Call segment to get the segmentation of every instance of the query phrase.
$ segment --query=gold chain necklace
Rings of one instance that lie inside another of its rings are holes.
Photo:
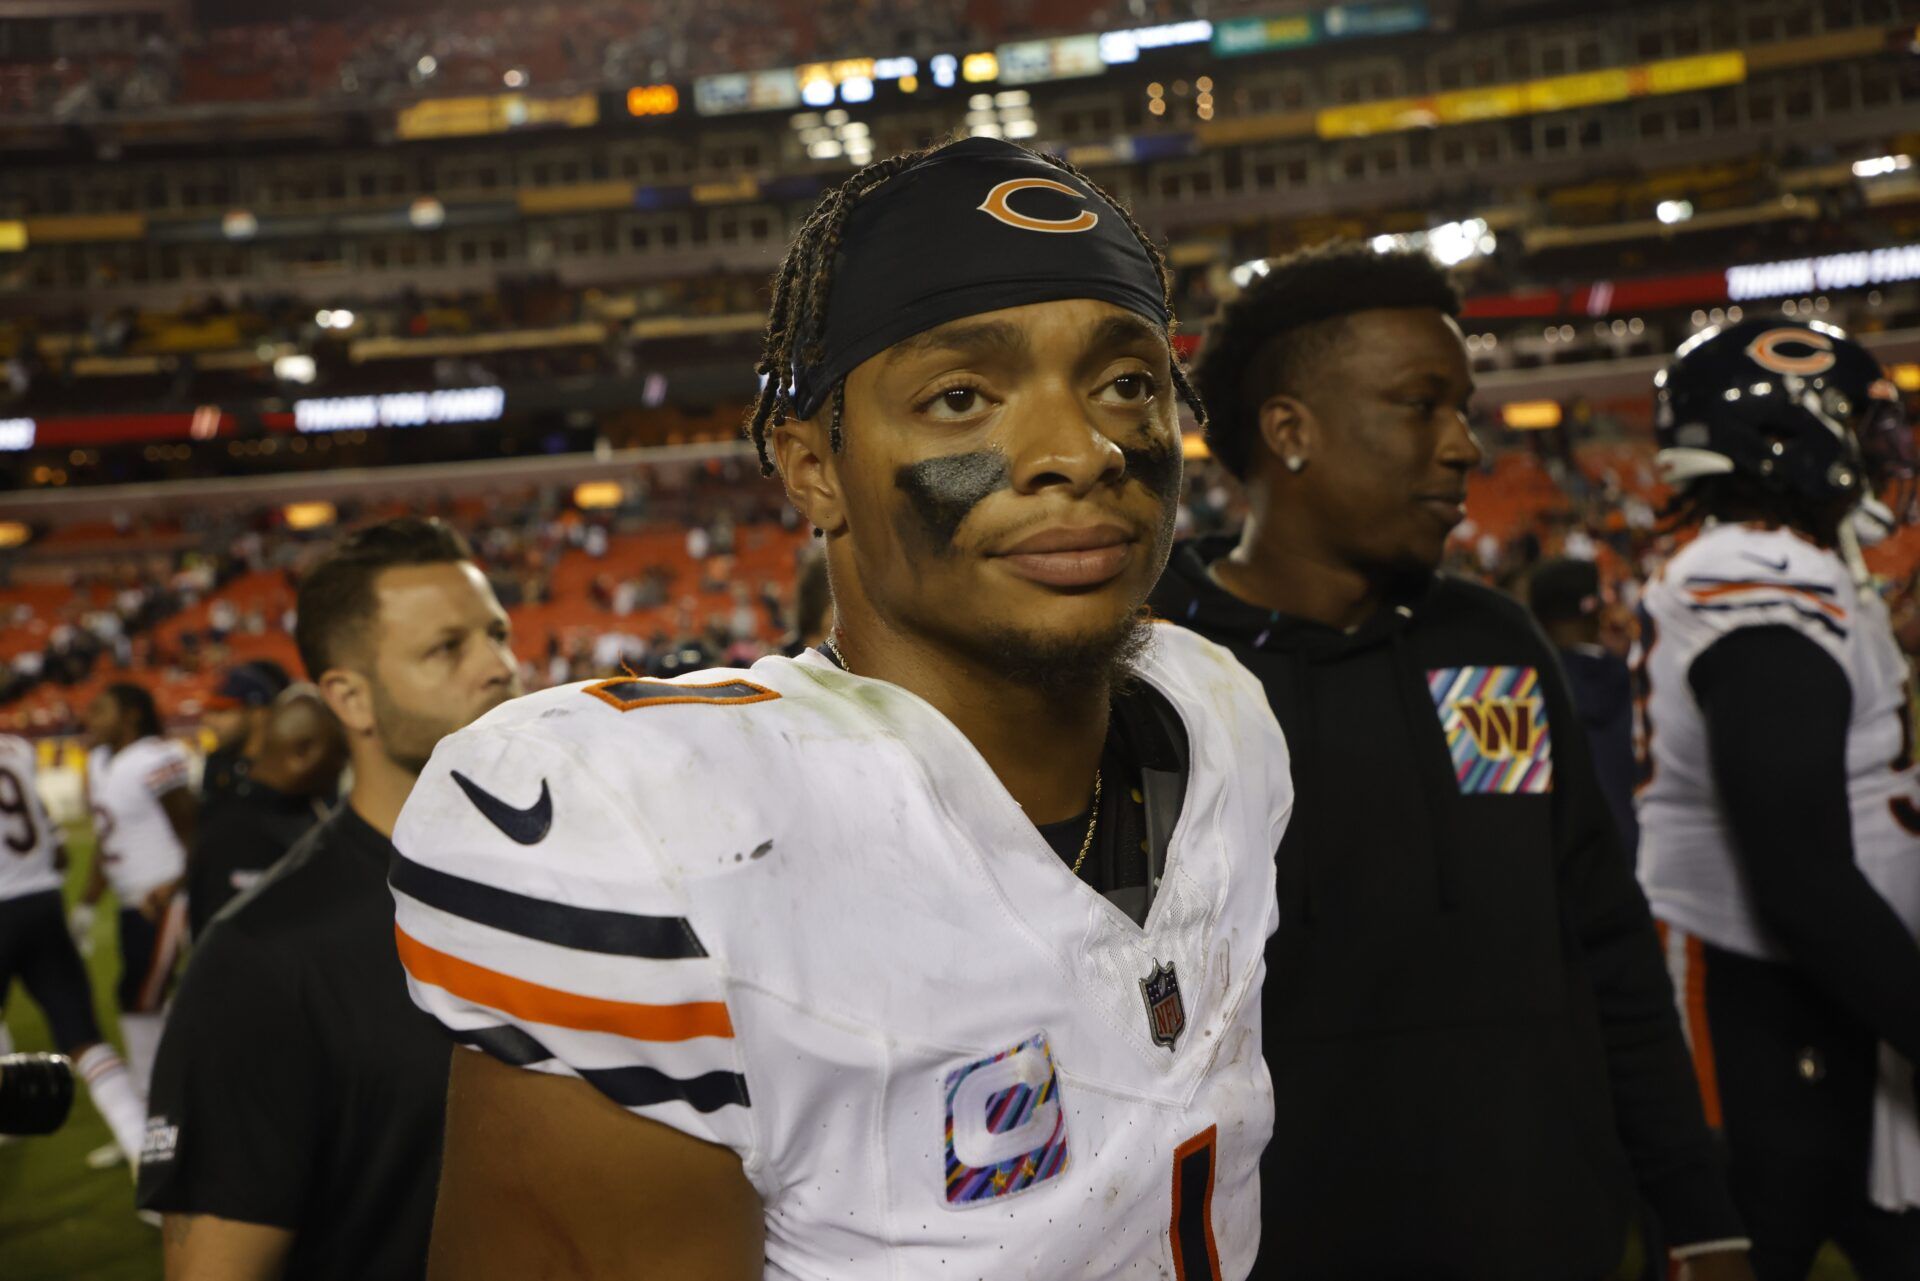
[[[823,637],[823,647],[829,654],[836,664],[843,670],[851,674],[850,668],[846,662],[833,636],[830,634]]]
[[[1097,768],[1093,796],[1092,815],[1086,835],[1078,855],[1071,868],[1071,874],[1078,877],[1090,850],[1097,827],[1099,815],[1098,810],[1101,794],[1101,773]]]

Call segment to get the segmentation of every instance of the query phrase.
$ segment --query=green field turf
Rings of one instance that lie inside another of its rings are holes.
[[[159,1233],[136,1218],[127,1166],[94,1172],[85,1165],[85,1154],[112,1140],[110,1132],[81,1087],[70,1120],[60,1132],[44,1138],[16,1140],[0,1148],[0,1281],[162,1281]],[[103,901],[95,923],[95,947],[89,962],[100,1025],[118,1040],[112,990],[118,965],[113,934],[114,910],[111,898]],[[17,987],[7,1002],[6,1020],[18,1051],[51,1049],[47,1026],[37,1007]],[[1809,1281],[1853,1281],[1853,1272],[1838,1255],[1828,1254],[1815,1269]],[[68,888],[72,897],[92,844],[85,832],[68,833],[75,864]]]

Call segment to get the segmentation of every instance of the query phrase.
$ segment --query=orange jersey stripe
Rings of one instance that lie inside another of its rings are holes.
[[[1722,1106],[1718,1087],[1716,1062],[1706,1005],[1706,961],[1703,945],[1699,938],[1689,935],[1685,939],[1686,967],[1684,999],[1689,1025],[1692,1055],[1706,1121],[1714,1130],[1723,1128]]]
[[[1694,599],[1704,602],[1733,593],[1754,590],[1776,591],[1796,596],[1816,606],[1831,617],[1838,619],[1845,618],[1845,609],[1811,591],[1783,584],[1768,582],[1747,581],[1716,584],[1704,587],[1687,589]]]
[[[733,1031],[724,1002],[695,1002],[672,1005],[645,1005],[587,997],[527,982],[471,963],[435,949],[409,936],[396,924],[395,942],[403,967],[418,981],[440,987],[466,1000],[537,1023],[581,1031],[612,1033],[636,1040],[670,1042],[707,1036],[731,1039]]]

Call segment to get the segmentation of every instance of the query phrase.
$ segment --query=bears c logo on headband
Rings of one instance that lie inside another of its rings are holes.
[[[1757,336],[1745,349],[1745,353],[1759,365],[1775,373],[1806,376],[1818,375],[1832,369],[1837,363],[1831,340],[1818,332],[1794,328],[1780,328],[1767,331]],[[1803,354],[1782,349],[1794,346],[1806,349]]]
[[[1075,233],[1090,230],[1099,222],[1099,215],[1089,210],[1083,210],[1073,217],[1066,219],[1044,219],[1021,213],[1011,207],[1010,198],[1017,192],[1030,189],[1044,189],[1064,194],[1079,200],[1085,200],[1084,194],[1067,184],[1043,178],[1029,177],[1008,180],[995,185],[978,208],[1002,223],[1018,229],[1049,233]]]

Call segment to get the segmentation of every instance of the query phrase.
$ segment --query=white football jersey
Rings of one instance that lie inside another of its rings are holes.
[[[95,825],[97,848],[108,882],[123,907],[136,907],[149,891],[184,875],[186,852],[158,799],[177,788],[191,785],[191,761],[184,746],[156,735],[135,741],[117,753],[97,746],[88,757],[88,798]]]
[[[1757,916],[1713,783],[1705,723],[1688,678],[1693,662],[1717,640],[1742,627],[1789,626],[1814,640],[1840,664],[1853,690],[1846,761],[1855,863],[1912,930],[1920,933],[1920,792],[1911,758],[1907,662],[1893,635],[1885,604],[1874,591],[1858,587],[1841,557],[1787,530],[1728,523],[1710,527],[1672,559],[1645,591],[1643,603],[1649,627],[1641,642],[1643,765],[1652,769],[1638,796],[1640,876],[1656,917],[1722,948],[1761,959],[1786,959]]]
[[[0,734],[0,901],[60,888],[63,879],[54,862],[60,836],[35,789],[36,762],[34,745],[19,737]]]
[[[1292,808],[1287,748],[1260,686],[1226,651],[1181,628],[1160,627],[1140,673],[1181,715],[1191,747],[1188,790],[1144,928],[1071,872],[954,725],[904,688],[844,673],[816,653],[667,680],[623,678],[553,689],[505,704],[438,746],[395,827],[397,938],[414,998],[460,1040],[527,1068],[582,1077],[632,1112],[734,1150],[765,1205],[767,1278],[1246,1278],[1259,1241],[1258,1160],[1272,1129],[1272,1089],[1261,1051],[1260,997],[1265,941],[1277,924],[1273,857]]]

